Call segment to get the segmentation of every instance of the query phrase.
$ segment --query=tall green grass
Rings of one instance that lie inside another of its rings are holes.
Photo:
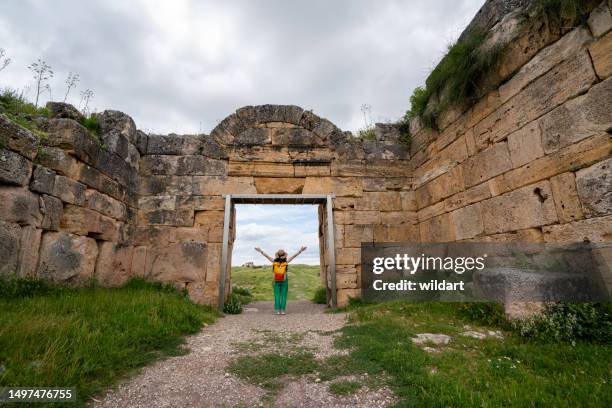
[[[131,371],[161,357],[182,353],[183,336],[197,332],[206,323],[212,323],[218,314],[214,309],[194,304],[185,296],[164,285],[135,280],[118,289],[97,288],[65,289],[37,282],[0,281],[0,368],[0,386],[76,387],[79,404],[84,405],[90,397],[101,392]]]
[[[273,287],[273,276],[270,265],[265,265],[261,267],[251,268],[236,266],[232,267],[232,284],[240,288],[248,289],[252,296],[252,300],[274,300]],[[316,265],[290,264],[288,275],[289,283],[288,300],[312,300],[321,283],[320,276],[320,267]]]

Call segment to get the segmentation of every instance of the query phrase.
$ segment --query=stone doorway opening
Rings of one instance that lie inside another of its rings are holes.
[[[263,204],[276,205],[283,204],[306,205],[318,205],[318,230],[320,261],[320,273],[321,281],[326,289],[328,306],[333,308],[337,307],[336,290],[336,279],[333,210],[333,195],[279,194],[229,194],[224,196],[224,217],[221,260],[221,272],[219,288],[219,305],[221,309],[231,290],[231,261],[233,246],[236,236],[236,204]]]

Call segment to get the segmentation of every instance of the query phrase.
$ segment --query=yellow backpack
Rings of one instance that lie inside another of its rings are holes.
[[[288,264],[286,261],[274,261],[273,264],[274,281],[285,281],[286,279],[286,275]]]

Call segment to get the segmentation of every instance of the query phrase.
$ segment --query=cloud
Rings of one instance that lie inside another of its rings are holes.
[[[238,0],[229,2],[188,0],[123,2],[98,0],[82,1],[72,0],[30,1],[5,1],[0,3],[0,46],[5,49],[14,62],[0,74],[0,85],[21,88],[33,81],[26,66],[40,56],[56,69],[52,87],[55,100],[65,93],[64,80],[70,70],[81,74],[80,89],[91,88],[96,92],[92,104],[98,109],[118,109],[132,115],[141,129],[165,133],[209,131],[221,120],[242,105],[267,103],[296,104],[320,114],[346,130],[355,130],[364,124],[359,107],[365,103],[372,105],[375,120],[397,119],[407,110],[412,89],[420,85],[452,40],[457,37],[482,4],[482,0],[403,1],[399,0],[313,0],[306,2],[278,0]],[[78,92],[74,92],[69,100],[78,105]]]
[[[258,264],[264,264],[268,261],[253,249],[258,245],[267,253],[272,256],[279,249],[284,249],[290,254],[294,253],[303,245],[307,246],[307,250],[294,261],[298,263],[318,265],[320,263],[319,256],[318,225],[318,213],[317,206],[311,205],[237,205],[236,216],[236,236],[232,256],[232,265],[240,265],[250,260]]]

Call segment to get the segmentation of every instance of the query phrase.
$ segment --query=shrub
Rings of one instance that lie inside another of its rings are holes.
[[[474,303],[468,303],[460,304],[458,310],[458,314],[462,317],[466,318],[471,321],[479,324],[491,326],[507,327],[508,323],[505,317],[503,306],[499,304],[490,302],[478,302]]]
[[[245,305],[249,303],[253,300],[253,296],[250,290],[247,288],[236,286],[235,285],[232,289],[232,294],[234,294],[238,299],[242,305]]]
[[[313,296],[312,301],[317,304],[327,304],[327,291],[325,287],[321,287],[316,290],[316,291]]]
[[[612,303],[555,303],[547,305],[543,314],[530,318],[512,322],[513,329],[521,336],[537,340],[548,341],[559,341],[575,343],[577,341],[583,341],[598,344],[612,344]]]
[[[373,126],[369,126],[365,128],[358,131],[358,137],[364,140],[375,140],[376,138],[375,131],[375,127]]]
[[[242,313],[243,308],[241,303],[239,299],[234,293],[230,293],[230,294],[223,308],[223,312],[227,314],[238,314]]]
[[[87,116],[83,116],[79,121],[81,125],[82,125],[89,130],[91,134],[97,137],[100,134],[101,128],[98,118],[94,115],[91,115]]]

